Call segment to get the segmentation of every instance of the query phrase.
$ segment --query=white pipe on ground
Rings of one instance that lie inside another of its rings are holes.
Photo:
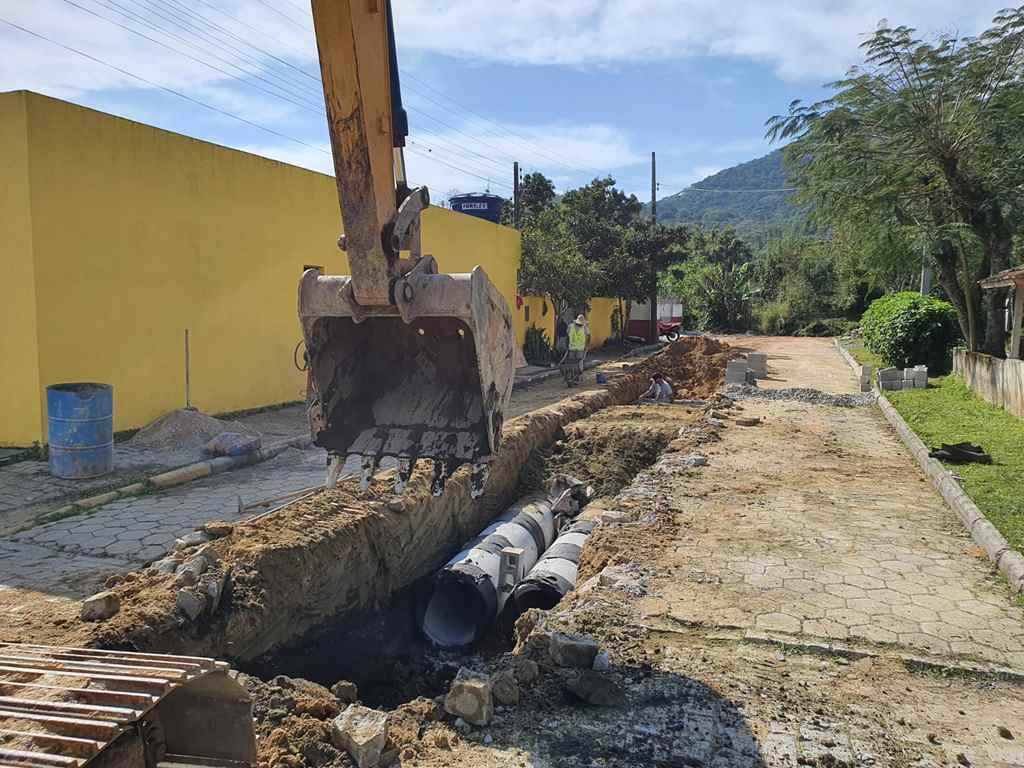
[[[422,621],[423,634],[436,646],[444,648],[459,648],[471,645],[485,633],[503,608],[509,593],[501,584],[503,550],[515,549],[521,574],[527,572],[537,561],[555,538],[555,503],[547,494],[534,494],[521,499],[449,561],[438,573],[433,593],[428,602]]]
[[[503,610],[502,625],[512,628],[517,618],[530,608],[546,610],[553,608],[563,597],[575,588],[582,549],[587,539],[598,524],[596,520],[577,520],[560,535],[529,572],[514,588]]]

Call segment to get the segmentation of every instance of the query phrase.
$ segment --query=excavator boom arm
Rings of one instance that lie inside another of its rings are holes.
[[[396,215],[395,147],[404,143],[404,136],[396,136],[393,112],[392,43],[389,19],[391,3],[386,0],[311,0],[339,200],[345,233],[345,245],[352,274],[355,299],[361,306],[388,305],[391,280],[398,276],[398,255],[382,236]]]

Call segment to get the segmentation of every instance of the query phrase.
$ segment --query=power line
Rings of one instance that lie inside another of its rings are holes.
[[[117,72],[122,75],[216,113],[234,120],[271,135],[297,144],[331,157],[331,152],[323,148],[258,123],[162,84],[156,82],[79,49],[60,42],[50,37],[0,16],[0,22],[14,29]],[[495,185],[511,189],[509,185],[482,175],[427,153],[409,148],[413,153],[434,161],[452,169]]]
[[[531,146],[537,154],[574,171],[590,174],[594,169],[584,169],[567,163],[546,153],[528,137],[496,122],[484,116],[441,91],[420,78],[410,73],[403,73],[403,79],[410,79],[483,121],[490,124],[511,135],[519,137],[527,146]],[[596,177],[601,174],[595,173]]]
[[[169,87],[162,85],[80,50],[59,42],[47,36],[0,17],[0,22],[13,28],[116,71],[121,74],[205,108],[243,123],[272,135],[288,140],[330,156],[330,152],[322,148],[267,127],[188,95]]]
[[[318,90],[322,95],[322,82],[320,76],[312,74],[290,62],[277,56],[269,51],[250,42],[209,18],[189,8],[177,0],[170,1],[184,12],[221,31],[225,34],[247,45],[255,50],[302,75],[315,83]],[[250,26],[241,20],[234,17],[228,16],[252,30],[259,32],[256,28]],[[293,50],[299,51],[295,47],[289,46]]]
[[[93,2],[122,15],[159,33],[178,40],[205,55],[210,55],[247,74],[260,79],[291,97],[295,88],[295,83],[276,72],[264,66],[262,62],[224,41],[212,36],[203,30],[199,30],[215,47],[231,49],[238,53],[242,60],[253,66],[258,71],[265,71],[267,75],[278,78],[280,82],[270,81],[230,60],[211,52],[208,48],[192,41],[196,37],[190,29],[186,29],[180,21],[149,9],[149,13],[156,15],[171,25],[169,29],[155,23],[145,16],[127,8],[115,0],[93,0]],[[318,102],[302,100],[302,94],[295,94],[296,98],[311,107],[319,108]],[[143,14],[147,9],[142,8],[137,0],[132,0]],[[184,35],[176,33],[173,29],[181,29]]]
[[[309,29],[293,17],[285,14],[266,0],[256,0],[262,5],[266,7],[304,32],[308,32]]]
[[[172,46],[149,36],[144,33],[102,15],[71,0],[62,0],[66,3],[95,17],[105,21],[160,46],[185,57],[222,74],[235,81],[238,77],[215,65],[191,55]],[[287,96],[283,96],[252,83],[244,82],[243,84],[276,98],[282,99],[302,108],[320,114],[320,109],[309,104],[293,100]],[[280,86],[257,75],[252,75],[236,65],[228,62],[229,65],[276,88],[281,89]]]
[[[216,6],[206,0],[195,0],[198,2],[223,16],[264,37],[274,42],[284,43],[301,58],[306,58],[308,54],[297,47],[281,40],[265,30],[260,29]],[[305,74],[312,77],[307,71],[299,69]],[[317,75],[316,79],[319,83],[320,79]]]
[[[512,187],[506,183],[503,183],[491,178],[477,174],[457,166],[432,155],[415,149],[408,146],[406,149],[412,153],[434,161],[451,168],[475,177],[484,181],[491,185],[495,185],[510,189]]]
[[[750,188],[739,189],[719,188],[703,188],[691,186],[676,193],[672,196],[680,195],[688,191],[715,192],[757,192],[761,193],[780,192],[792,192],[799,191],[798,188],[766,188],[762,189]]]
[[[305,88],[313,97],[322,98],[322,91],[317,85],[292,79],[266,66],[264,62],[203,28],[204,21],[208,27],[220,30],[221,34],[235,39],[266,57],[282,63],[288,64],[271,53],[250,43],[213,22],[198,16],[175,0],[170,0],[176,7],[163,8],[150,0],[128,0],[138,6],[143,1],[149,9],[149,13],[156,15],[188,34],[198,33],[215,45],[226,47],[236,52],[246,61],[281,80],[290,88]],[[189,16],[199,19],[199,24],[192,22]],[[306,73],[296,68],[302,75]],[[171,16],[163,15],[170,12]]]

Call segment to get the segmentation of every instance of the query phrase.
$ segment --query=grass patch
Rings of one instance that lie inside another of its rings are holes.
[[[861,339],[846,341],[843,346],[859,364],[872,366],[875,370],[887,367],[881,357],[867,349],[864,345]]]
[[[890,392],[884,393],[909,425],[929,447],[937,447],[941,443],[971,442],[981,446],[993,457],[992,465],[970,464],[945,466],[963,479],[963,489],[1016,550],[1024,549],[1024,421],[974,395],[959,376],[949,376],[932,379],[929,389]]]

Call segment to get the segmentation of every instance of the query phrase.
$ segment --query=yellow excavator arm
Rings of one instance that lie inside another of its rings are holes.
[[[334,469],[355,462],[366,485],[382,459],[396,464],[398,489],[404,486],[419,458],[433,460],[433,492],[440,495],[447,478],[464,463],[473,465],[473,494],[483,492],[488,464],[497,449],[514,377],[514,337],[508,304],[479,266],[467,274],[441,274],[434,258],[420,253],[420,214],[430,204],[427,188],[407,188],[402,152],[407,128],[401,100],[390,3],[385,0],[312,0],[312,6],[344,233],[338,241],[348,260],[351,275],[330,277],[308,269],[299,286],[299,311],[309,364],[309,421],[314,442],[329,451]]]

